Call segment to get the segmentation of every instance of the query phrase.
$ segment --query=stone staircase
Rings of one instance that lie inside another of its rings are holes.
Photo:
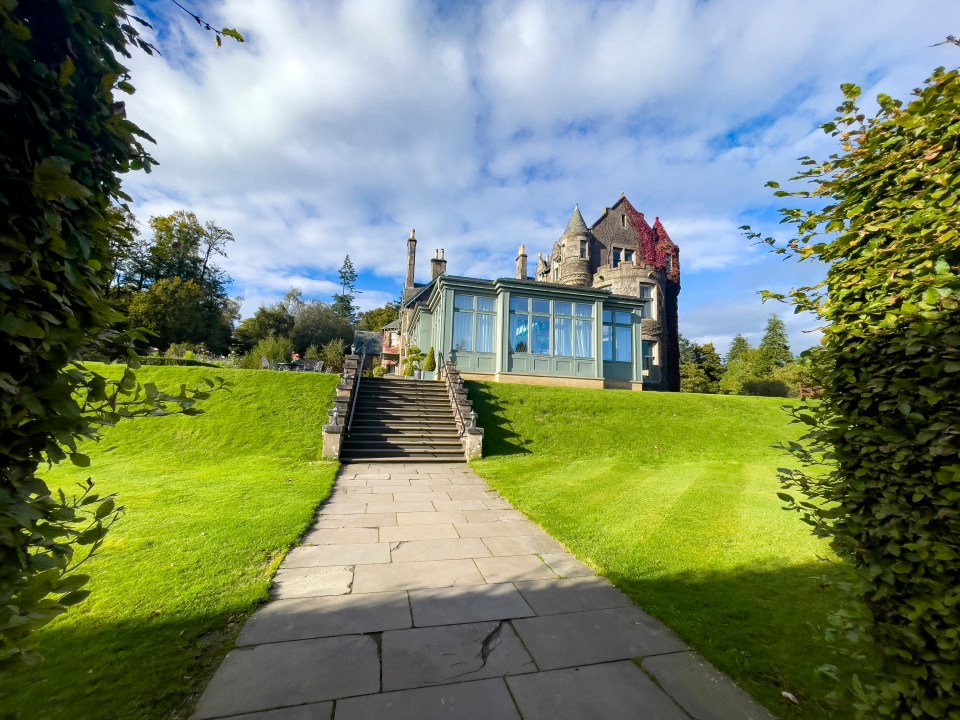
[[[464,451],[446,387],[443,383],[395,377],[365,378],[361,379],[351,427],[341,443],[340,458],[345,461],[391,462],[465,462]]]

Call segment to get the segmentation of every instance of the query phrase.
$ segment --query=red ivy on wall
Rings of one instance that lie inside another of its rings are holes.
[[[627,198],[622,199],[622,208],[637,235],[637,253],[644,263],[653,267],[658,270],[668,269],[668,257],[672,259],[666,276],[671,280],[679,282],[679,250],[670,238],[660,221],[657,217],[653,228],[647,223],[643,214],[635,209]]]

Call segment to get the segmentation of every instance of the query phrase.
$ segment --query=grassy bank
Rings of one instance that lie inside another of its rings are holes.
[[[99,555],[88,564],[92,597],[39,632],[40,650],[46,661],[32,670],[0,678],[0,717],[16,716],[23,720],[163,718],[186,716],[192,694],[200,690],[224,654],[240,622],[267,595],[270,577],[285,552],[309,524],[315,507],[329,494],[337,464],[321,461],[320,429],[330,406],[336,375],[145,366],[137,373],[142,382],[155,381],[161,389],[175,389],[179,383],[196,384],[201,377],[220,375],[233,384],[229,392],[218,392],[202,404],[203,416],[136,419],[107,430],[101,443],[85,447],[92,460],[91,468],[59,467],[47,474],[48,483],[70,490],[91,475],[100,493],[117,492],[127,512],[111,531]]]
[[[836,571],[819,557],[833,557],[827,545],[812,537],[796,515],[781,510],[775,469],[786,460],[772,445],[799,435],[781,408],[783,399],[601,391],[470,383],[470,393],[485,428],[485,456],[474,469],[520,509],[612,581],[781,717],[824,718],[854,716],[851,707],[822,699],[834,687],[814,672],[823,662],[840,664],[824,645],[823,630],[827,615],[840,602],[837,593],[812,579]],[[784,690],[800,699],[799,709],[781,698]]]

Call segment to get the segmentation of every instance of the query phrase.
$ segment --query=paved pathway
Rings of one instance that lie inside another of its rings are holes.
[[[194,718],[242,718],[246,720],[659,720],[749,720],[772,716],[608,583],[571,556],[564,548],[516,511],[464,465],[347,464],[342,467],[331,499],[322,507],[312,530],[284,561],[275,578],[274,600],[263,606],[250,619],[198,703]]]

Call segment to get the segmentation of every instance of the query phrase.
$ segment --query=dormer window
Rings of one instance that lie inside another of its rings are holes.
[[[624,262],[631,264],[633,264],[635,255],[634,250],[626,249],[624,255]]]
[[[588,244],[586,240],[580,240],[580,259],[587,259],[588,248]]]

